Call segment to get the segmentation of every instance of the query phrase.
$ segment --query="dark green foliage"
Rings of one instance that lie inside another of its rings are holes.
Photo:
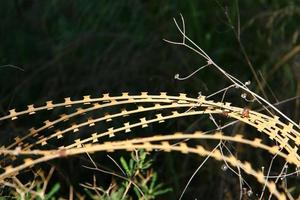
[[[121,0],[116,1],[100,0],[63,0],[42,1],[38,0],[2,0],[0,6],[0,65],[4,65],[0,69],[0,111],[5,113],[13,107],[19,108],[23,105],[44,102],[50,99],[61,99],[67,96],[76,98],[87,94],[96,95],[107,92],[118,93],[126,91],[133,93],[144,91],[154,92],[165,91],[172,93],[185,92],[195,97],[200,90],[206,96],[229,85],[221,75],[210,69],[205,69],[187,81],[174,81],[174,74],[188,75],[204,63],[197,55],[183,48],[167,44],[161,39],[181,40],[180,35],[172,21],[172,17],[179,18],[179,12],[185,17],[187,35],[203,48],[218,64],[244,82],[250,80],[252,89],[262,94],[242,52],[235,31],[240,30],[240,40],[261,82],[267,83],[264,89],[271,103],[300,95],[299,58],[295,55],[283,63],[278,68],[274,68],[299,42],[300,0],[258,0],[229,1],[195,0],[188,1],[172,0],[163,1]],[[142,190],[150,200],[163,193],[166,199],[177,199],[188,179],[200,162],[195,158],[170,155],[158,156],[159,165],[146,157],[145,153],[139,152],[139,161],[134,156],[128,161],[124,158],[119,159],[128,178],[132,177],[138,171],[146,171],[153,166],[152,178],[145,184],[139,183]],[[187,192],[185,198],[212,199],[223,198],[226,193],[237,193],[236,183],[239,181],[231,178],[232,174],[221,177],[210,175],[220,167],[210,163],[209,167],[197,177]],[[194,118],[189,120],[179,120],[170,122],[162,127],[153,125],[151,132],[163,132],[210,129],[214,126]],[[56,177],[57,181],[79,186],[78,167],[74,165],[75,161],[68,161],[68,165],[64,165],[67,177]],[[292,101],[278,107],[295,121],[299,121],[299,102]],[[30,128],[25,121],[17,127],[11,126],[9,133],[1,127],[0,134],[5,138],[12,137]],[[240,148],[239,152],[245,158],[256,161],[258,166],[266,166],[269,161],[265,161],[264,157]],[[248,103],[241,99],[239,91],[234,94],[230,92],[225,100],[247,107]],[[124,181],[115,192],[105,199],[119,199],[123,194],[128,183]],[[4,66],[9,64],[21,67],[24,71]],[[111,179],[105,177],[99,186],[107,184]],[[130,195],[137,197],[140,193],[134,188]],[[61,187],[61,195],[67,194],[67,187]],[[104,165],[111,169],[111,162],[105,160]],[[174,192],[165,193],[169,187],[174,188]],[[236,126],[234,130],[242,130],[246,127]],[[214,187],[210,187],[207,183],[214,181]],[[162,187],[161,183],[165,183],[166,187]],[[240,28],[237,23],[240,18]],[[40,126],[40,120],[35,123]],[[57,184],[51,187],[57,189]],[[76,187],[81,192],[82,188]]]

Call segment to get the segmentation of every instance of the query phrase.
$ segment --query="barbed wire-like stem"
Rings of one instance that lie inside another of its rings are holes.
[[[183,190],[179,198],[179,200],[181,200],[188,187],[192,180],[198,172],[203,166],[206,162],[211,156],[218,147],[219,149],[219,147],[221,143],[220,141],[219,143],[211,152],[207,157],[206,155],[206,157],[194,172],[188,181]]]

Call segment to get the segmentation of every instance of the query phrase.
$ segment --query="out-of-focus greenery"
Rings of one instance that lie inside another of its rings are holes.
[[[261,82],[268,82],[264,90],[272,103],[300,94],[300,75],[299,58],[296,54],[284,61],[285,55],[292,53],[299,43],[300,2],[296,0],[285,1],[259,0],[228,1],[200,0],[187,1],[171,0],[162,1],[120,0],[116,1],[94,0],[87,1],[81,0],[51,0],[46,1],[32,0],[2,0],[0,6],[0,78],[1,112],[6,113],[9,109],[33,103],[38,104],[50,99],[59,100],[67,96],[78,98],[86,94],[99,95],[104,92],[119,93],[125,91],[133,93],[144,91],[154,92],[167,91],[171,93],[185,92],[195,97],[200,90],[205,96],[228,85],[228,81],[213,69],[208,68],[186,81],[174,81],[174,74],[188,75],[203,64],[203,60],[197,55],[181,47],[170,45],[161,39],[181,40],[180,35],[172,21],[172,17],[179,19],[179,12],[185,17],[187,35],[203,48],[218,64],[244,82],[251,80],[251,88],[259,92],[258,86],[242,52],[235,31],[239,33],[240,40]],[[216,165],[204,169],[189,188],[186,197],[205,199],[221,199],[238,192],[237,179],[230,179],[231,175],[220,171]],[[166,194],[165,198],[173,199],[179,196],[188,179],[199,163],[198,159],[175,154],[159,156],[160,167],[156,168],[160,181],[173,188],[174,192]],[[183,120],[168,124],[164,127],[153,127],[152,131],[185,130],[194,122],[193,129],[202,130],[197,126],[204,127],[194,118],[192,122]],[[75,167],[70,167],[75,161],[64,161],[70,163],[67,178],[58,176],[56,180],[77,185],[80,179]],[[280,107],[286,114],[295,120],[299,119],[299,104],[292,101]],[[244,101],[228,93],[230,101],[246,106]],[[249,158],[256,159],[262,166],[264,161],[249,154]],[[21,70],[6,65],[19,66]]]

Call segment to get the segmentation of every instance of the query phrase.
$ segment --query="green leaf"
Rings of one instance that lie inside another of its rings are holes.
[[[153,193],[154,196],[162,195],[163,194],[173,191],[172,188],[165,188],[167,189],[163,189]]]
[[[58,183],[56,183],[52,188],[48,194],[46,194],[45,199],[46,200],[47,200],[54,196],[54,194],[58,192],[60,188],[60,184]]]
[[[130,168],[129,168],[127,163],[125,159],[122,157],[120,159],[121,164],[125,171],[128,177],[129,176],[131,175]]]
[[[154,173],[151,180],[150,186],[150,190],[153,190],[154,187],[157,179],[157,175],[158,174]]]

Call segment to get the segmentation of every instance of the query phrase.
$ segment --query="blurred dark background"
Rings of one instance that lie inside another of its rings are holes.
[[[173,76],[178,73],[183,76],[190,74],[204,63],[202,58],[187,49],[165,43],[162,38],[181,41],[181,37],[171,18],[175,17],[180,20],[180,12],[185,18],[187,35],[198,44],[224,69],[244,82],[251,80],[251,89],[261,94],[244,54],[246,52],[260,81],[265,84],[265,94],[272,103],[300,95],[300,81],[299,46],[300,2],[296,0],[284,1],[261,0],[255,1],[249,0],[237,1],[233,0],[221,1],[208,0],[194,1],[167,0],[163,1],[120,0],[112,1],[54,0],[50,1],[28,0],[0,0],[0,110],[4,113],[13,108],[20,108],[28,104],[40,104],[48,100],[61,100],[65,97],[80,98],[84,95],[98,96],[103,93],[118,94],[122,92],[138,93],[142,91],[153,93],[164,91],[171,93],[183,92],[195,97],[201,91],[205,96],[229,85],[228,81],[214,69],[205,69],[186,81],[176,81]],[[170,169],[170,165],[177,165],[179,157],[165,158],[170,164],[160,170],[162,181],[174,189],[174,193],[167,194],[166,198],[175,199],[181,191],[186,182],[198,164],[190,160],[185,162],[185,166]],[[192,198],[206,194],[202,198],[220,198],[214,192],[215,188],[221,188],[226,182],[215,182],[212,187],[207,187],[200,177],[198,183],[191,186],[188,192]],[[299,101],[291,101],[278,107],[298,123],[299,119]],[[239,98],[240,92],[236,94],[229,93],[228,100],[244,107],[248,104]],[[168,179],[181,170],[187,170],[175,180]],[[219,176],[203,178],[203,180],[210,181]],[[183,124],[188,125],[190,121]]]

